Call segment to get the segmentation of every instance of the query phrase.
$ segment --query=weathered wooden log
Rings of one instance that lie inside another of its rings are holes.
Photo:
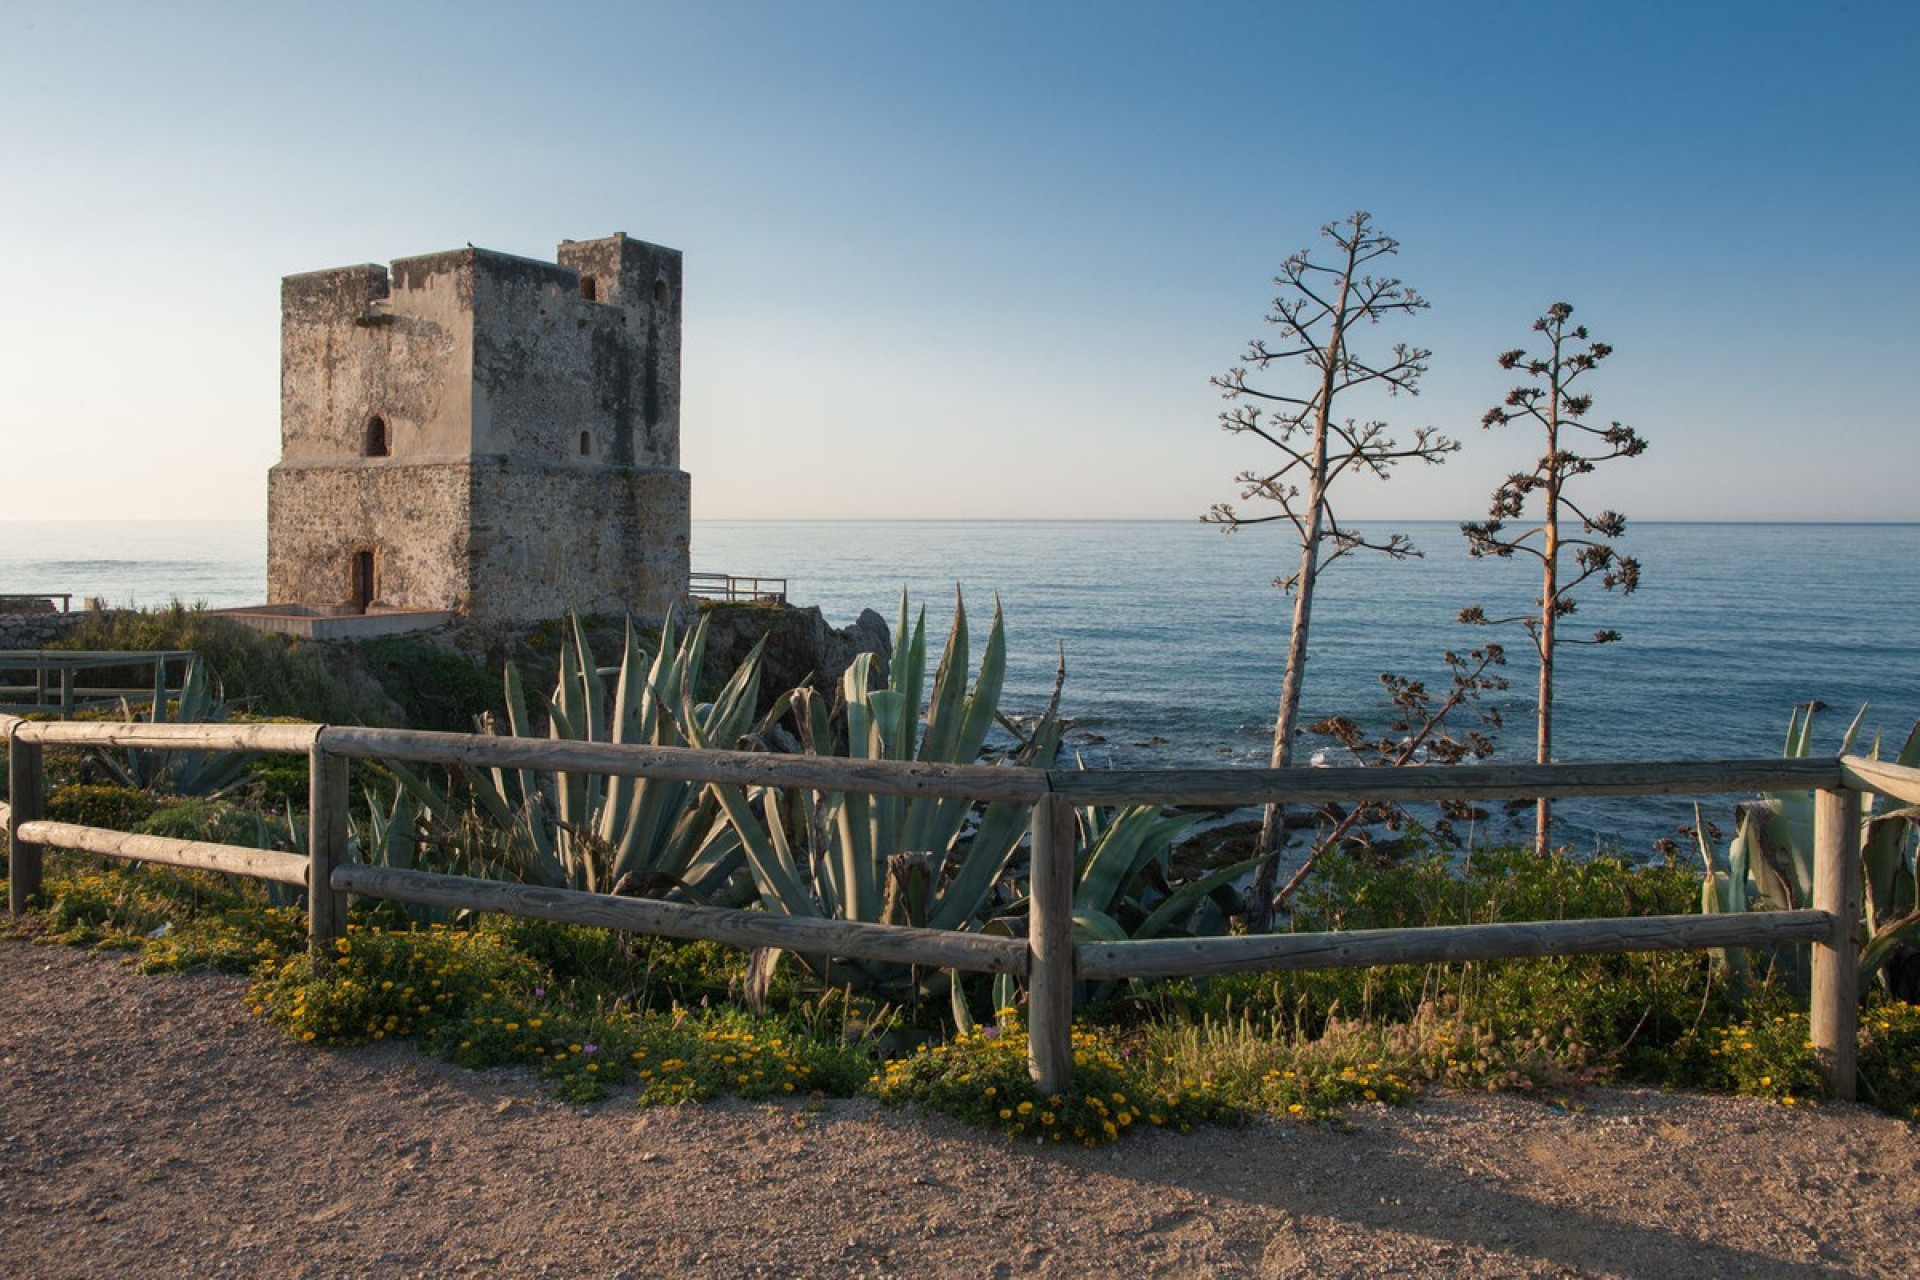
[[[127,833],[60,822],[37,820],[22,824],[22,835],[43,846],[122,859],[228,873],[304,886],[307,876],[307,859],[296,854],[222,844]]]
[[[1035,807],[1032,829],[1028,1002],[1029,1070],[1036,1087],[1045,1095],[1057,1094],[1068,1086],[1073,1068],[1071,1036],[1075,972],[1072,916],[1076,850],[1076,820],[1072,804],[1060,797],[1050,796]]]
[[[1847,756],[1840,759],[1840,771],[1845,785],[1856,790],[1879,792],[1907,804],[1920,804],[1920,769],[1856,756]]]
[[[1772,946],[1812,941],[1831,935],[1831,918],[1821,910],[1804,910],[1733,915],[1665,916],[1591,920],[1569,920],[1339,932],[1081,944],[1077,949],[1079,977],[1090,980],[1209,974],[1268,969],[1353,968],[1395,964],[1448,963],[1534,956]]]
[[[117,722],[69,722],[29,721],[16,731],[16,736],[31,743],[56,745],[111,746],[176,750],[305,753],[310,750],[322,726],[308,724],[224,724]]]
[[[1236,806],[1265,803],[1308,804],[1370,800],[1413,802],[1446,799],[1513,799],[1538,797],[1680,795],[1830,787],[1840,783],[1840,766],[1835,758],[1758,760],[1469,765],[1404,768],[1335,768],[1049,771],[1053,791],[1083,805],[1174,804],[1193,806]]]
[[[308,890],[309,949],[318,964],[331,957],[333,943],[345,933],[348,906],[345,894],[332,888],[332,872],[347,861],[350,837],[349,816],[349,761],[326,752],[316,740],[309,753],[308,858],[304,883]]]
[[[10,802],[7,817],[9,844],[9,909],[13,915],[23,914],[40,890],[43,873],[42,850],[23,830],[42,817],[44,810],[43,748],[21,739],[20,732],[29,723],[9,716],[7,728],[9,750],[8,773]]]
[[[1864,886],[1860,844],[1861,793],[1851,789],[1820,790],[1815,797],[1815,832],[1813,906],[1831,920],[1825,935],[1813,941],[1810,1004],[1810,1035],[1829,1096],[1850,1101],[1855,1098],[1859,990],[1855,931],[1863,917]]]
[[[952,931],[768,914],[526,885],[351,863],[335,869],[331,880],[337,890],[400,901],[478,911],[486,911],[670,937],[711,940],[743,948],[772,947],[793,952],[941,968],[1025,975],[1028,951],[1020,940]]]
[[[918,795],[1032,803],[1047,793],[1047,776],[1043,771],[1009,766],[951,765],[667,747],[348,727],[327,727],[320,738],[327,751],[350,757],[473,766],[573,771],[618,776],[647,776],[692,782],[793,787],[883,795]]]

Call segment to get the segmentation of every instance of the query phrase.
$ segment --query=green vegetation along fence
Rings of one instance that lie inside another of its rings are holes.
[[[321,955],[344,928],[347,893],[735,945],[1021,976],[1027,983],[1030,1069],[1042,1090],[1063,1090],[1072,1070],[1070,1033],[1074,981],[1283,968],[1332,968],[1587,953],[1813,945],[1812,1035],[1831,1094],[1853,1098],[1858,1007],[1855,926],[1863,890],[1858,831],[1862,792],[1875,791],[1920,804],[1920,771],[1859,758],[1465,766],[1410,769],[1059,770],[869,761],[331,726],[59,723],[0,716],[0,732],[8,743],[11,807],[0,806],[11,842],[11,910],[22,913],[39,888],[44,847],[207,869],[300,885],[309,889],[309,937]],[[1816,873],[1812,909],[1729,915],[1670,916],[1233,937],[1074,943],[1075,805],[1168,804],[1227,807],[1256,804],[1710,794],[1784,789],[1816,790]],[[1022,803],[1032,806],[1032,914],[1028,938],[757,913],[348,863],[348,761],[356,759],[571,771],[713,783]],[[310,761],[309,855],[139,835],[44,820],[43,750],[47,745],[307,754]]]

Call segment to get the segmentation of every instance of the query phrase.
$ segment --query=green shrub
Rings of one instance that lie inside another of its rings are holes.
[[[997,1128],[1013,1138],[1097,1146],[1141,1127],[1173,1127],[1185,1132],[1197,1123],[1231,1123],[1243,1118],[1241,1109],[1214,1096],[1211,1081],[1205,1078],[1168,1085],[1155,1080],[1138,1054],[1130,1054],[1110,1032],[1083,1028],[1073,1033],[1074,1073],[1069,1091],[1049,1097],[1038,1092],[1029,1075],[1027,1037],[1017,1025],[961,1034],[946,1043],[923,1046],[912,1054],[886,1062],[871,1078],[871,1087],[882,1101],[892,1105],[915,1104],[982,1127]]]
[[[1908,1120],[1920,1120],[1920,1005],[1882,998],[1874,1000],[1863,1012],[1859,1048],[1859,1072],[1862,1097],[1884,1111]]]
[[[75,783],[57,787],[46,798],[46,815],[49,820],[128,832],[153,815],[161,801],[145,791],[116,785]]]
[[[161,802],[151,814],[132,828],[136,833],[183,840],[211,842],[249,847],[267,847],[270,824],[259,814],[235,802],[202,798],[182,798]]]
[[[330,670],[318,647],[275,634],[260,632],[178,602],[156,610],[114,610],[88,613],[57,642],[56,648],[83,650],[194,650],[219,678],[228,702],[245,705],[254,715],[296,717],[307,721],[347,724],[387,724],[392,714]],[[131,680],[151,680],[151,673],[130,669],[120,674]],[[115,673],[101,672],[102,680]]]
[[[358,648],[369,675],[379,682],[389,698],[403,711],[406,723],[412,728],[453,732],[472,732],[476,718],[484,712],[504,713],[499,679],[464,657],[416,636],[398,636],[371,640]]]
[[[489,1009],[520,1009],[543,976],[536,965],[492,933],[435,926],[425,929],[390,931],[352,925],[323,964],[306,953],[292,955],[265,973],[249,992],[249,1006],[257,1013],[303,1041],[338,1045],[423,1034],[485,1016]]]
[[[633,1007],[662,1009],[678,1005],[699,1005],[723,1001],[741,990],[745,966],[744,952],[715,942],[675,940],[523,918],[502,917],[483,926],[500,932],[515,949],[528,956],[548,974],[551,986],[581,1004],[618,1003]]]
[[[251,974],[264,967],[278,965],[307,945],[307,924],[305,912],[294,908],[263,906],[241,906],[195,917],[144,943],[138,967],[145,973],[181,972],[204,968],[226,973]]]
[[[1703,1082],[1708,1087],[1774,1098],[1789,1106],[1823,1096],[1824,1084],[1810,1038],[1807,1014],[1794,1010],[1727,1024],[1707,1036],[1710,1063]]]

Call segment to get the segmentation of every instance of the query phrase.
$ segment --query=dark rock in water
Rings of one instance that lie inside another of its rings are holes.
[[[763,708],[784,692],[805,684],[830,697],[856,656],[864,652],[877,655],[876,672],[886,673],[892,648],[890,628],[882,616],[872,609],[864,610],[851,626],[831,628],[818,607],[773,606],[765,604],[715,604],[704,608],[709,621],[707,653],[709,671],[732,672],[764,636],[766,640],[761,686]]]

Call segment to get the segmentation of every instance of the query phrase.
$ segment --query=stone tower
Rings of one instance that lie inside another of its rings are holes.
[[[482,623],[523,623],[576,611],[657,617],[688,594],[690,479],[679,467],[681,254],[622,235],[559,245],[557,265],[471,248],[289,277],[282,282],[282,453],[269,475],[268,593],[272,604],[325,614],[450,609]]]

